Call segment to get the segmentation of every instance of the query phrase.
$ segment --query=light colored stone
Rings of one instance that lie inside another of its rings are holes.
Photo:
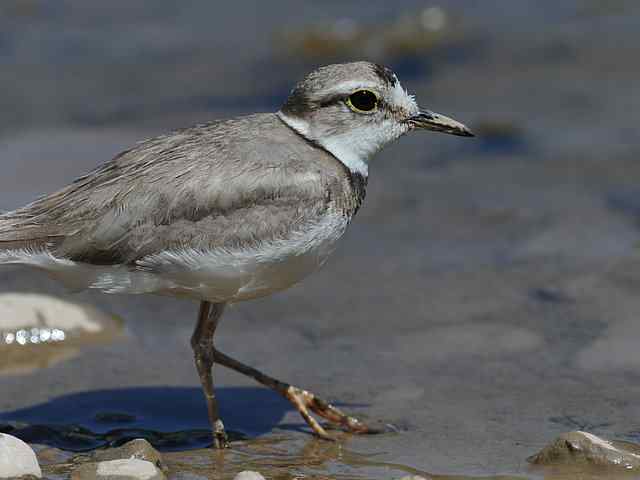
[[[167,472],[167,468],[163,461],[161,454],[145,439],[134,439],[119,447],[114,448],[102,449],[94,451],[89,454],[85,454],[74,457],[73,461],[77,463],[86,462],[90,462],[95,463],[123,459],[133,459],[144,460],[153,464],[162,470]]]
[[[237,474],[234,478],[234,480],[265,480],[265,476],[264,478],[259,472],[251,471],[242,471]]]
[[[131,458],[129,459],[121,459],[81,465],[72,472],[71,480],[124,480],[128,479],[133,480],[165,480],[165,476],[153,463],[143,460]]]
[[[77,304],[47,295],[28,293],[2,293],[0,297],[0,330],[17,330],[34,326],[41,327],[57,328],[64,331],[81,330],[95,334],[103,329],[98,317],[105,314],[98,314],[98,310],[89,306]]]
[[[41,478],[42,473],[36,457],[35,453],[28,444],[10,435],[0,433],[0,478],[7,478],[31,475]]]
[[[79,349],[87,345],[110,341],[122,332],[121,322],[115,317],[99,310],[92,306],[67,301],[46,295],[27,293],[1,293],[0,298],[0,354],[4,361],[0,363],[0,373],[19,374],[52,365],[60,361],[68,359],[76,355]]]
[[[143,480],[151,480],[161,474],[155,466],[150,462],[144,460],[134,459],[121,459],[117,460],[112,460],[98,463],[97,474],[99,476],[105,477],[112,476],[129,476]]]
[[[401,478],[400,480],[430,480],[433,478],[431,477],[426,477],[418,475],[409,475]]]
[[[600,466],[608,466],[622,468],[626,470],[640,470],[640,446],[619,442],[608,441],[590,433],[581,431],[573,431],[561,435],[538,453],[528,459],[531,463],[541,465],[590,464]]]
[[[73,453],[68,451],[42,444],[35,444],[31,443],[30,446],[34,451],[41,467],[69,462],[73,456]]]

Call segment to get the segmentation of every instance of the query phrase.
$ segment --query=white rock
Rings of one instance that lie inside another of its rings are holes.
[[[120,335],[122,331],[122,323],[114,316],[101,311],[92,306],[71,302],[45,295],[25,293],[2,293],[0,297],[0,359],[0,373],[5,374],[21,374],[37,369],[42,368],[73,357],[78,353],[79,349],[92,344],[108,342]],[[55,344],[55,348],[48,348],[49,344]]]
[[[164,474],[153,463],[143,460],[133,458],[129,458],[97,462],[99,463],[87,463],[79,465],[71,474],[71,480],[165,480]]]
[[[10,435],[0,433],[0,478],[4,478],[19,477],[25,475],[33,475],[39,478],[43,476],[35,454],[29,445],[22,441]]]
[[[0,330],[16,330],[33,326],[55,328],[68,331],[73,330],[81,330],[91,333],[96,333],[102,330],[101,324],[96,317],[97,310],[87,306],[73,303],[47,295],[27,293],[2,293],[0,297]]]
[[[163,478],[165,477],[156,466],[150,462],[144,460],[134,459],[121,459],[117,460],[107,461],[98,463],[96,473],[97,477],[124,477],[133,478],[141,480],[149,480]]]
[[[265,480],[265,476],[264,478],[260,473],[253,471],[243,471],[239,473],[234,477],[234,480]]]

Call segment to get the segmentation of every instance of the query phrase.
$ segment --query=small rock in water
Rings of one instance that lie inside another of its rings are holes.
[[[30,445],[36,454],[36,456],[41,466],[53,465],[62,463],[66,463],[73,457],[73,453],[43,444],[37,444],[31,443]]]
[[[426,477],[419,475],[409,475],[401,478],[400,480],[431,480],[432,477]]]
[[[265,480],[265,476],[264,478],[259,472],[251,471],[242,471],[237,474],[234,478],[234,480]]]
[[[66,332],[73,330],[80,330],[92,333],[97,333],[104,329],[101,320],[105,315],[93,307],[86,305],[81,305],[43,294],[23,293],[1,293],[0,298],[0,329],[7,331],[36,327],[42,330],[48,327],[49,330],[56,329]],[[55,335],[53,339],[49,336],[33,338],[30,335],[24,338],[24,342],[14,338],[15,342],[20,344],[31,343],[44,343],[50,341],[61,341]],[[13,343],[5,338],[7,344]]]
[[[78,349],[86,345],[105,342],[117,336],[123,328],[120,322],[113,316],[100,311],[92,306],[74,303],[46,295],[25,293],[1,293],[0,298],[0,354],[4,360],[0,366],[0,373],[21,373],[48,366],[75,355]]]
[[[563,465],[585,463],[600,466],[622,467],[626,470],[640,469],[640,446],[635,452],[632,445],[626,445],[619,442],[610,442],[587,432],[578,431],[561,434],[556,440],[528,459],[531,463],[541,465]]]
[[[147,461],[136,459],[121,459],[94,463],[82,464],[71,473],[71,480],[166,480],[164,474],[152,463]]]
[[[41,479],[42,473],[36,457],[35,453],[28,444],[10,435],[4,434],[0,434],[0,478],[10,478],[31,475]]]
[[[160,469],[166,471],[167,469],[160,453],[145,439],[134,439],[119,447],[93,451],[88,455],[81,455],[74,457],[73,462],[79,463],[84,461],[95,462],[100,462],[123,459],[132,459],[143,460],[151,463]]]

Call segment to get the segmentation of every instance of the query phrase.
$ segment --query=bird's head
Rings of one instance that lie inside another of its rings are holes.
[[[351,170],[367,176],[369,159],[383,147],[409,131],[418,130],[429,130],[463,136],[474,136],[466,126],[450,118],[418,107],[414,98],[401,85],[396,75],[386,67],[367,61],[325,66],[312,72],[296,85],[278,114],[282,120],[299,133],[329,151]]]

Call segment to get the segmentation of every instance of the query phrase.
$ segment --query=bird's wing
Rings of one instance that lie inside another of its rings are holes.
[[[241,247],[261,239],[282,236],[308,222],[316,221],[328,207],[332,178],[301,160],[298,149],[312,147],[279,141],[278,135],[262,135],[259,127],[246,133],[247,124],[233,125],[226,122],[195,127],[143,142],[60,191],[0,218],[0,249],[46,246],[55,256],[80,262],[99,265],[135,264],[139,259],[175,248],[188,247],[202,250],[229,247]]]

